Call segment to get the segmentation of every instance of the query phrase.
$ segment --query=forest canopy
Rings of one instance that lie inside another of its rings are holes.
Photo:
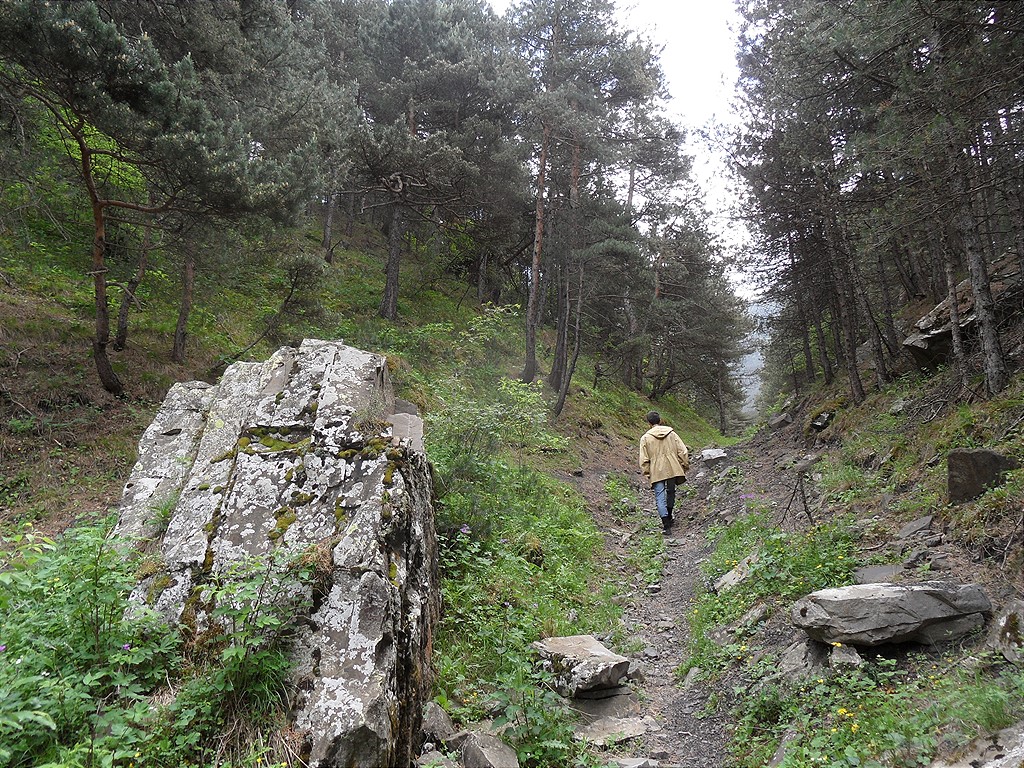
[[[499,18],[484,0],[259,0],[243,3],[197,0],[49,2],[6,0],[0,6],[0,97],[5,191],[30,205],[45,206],[38,171],[52,167],[78,194],[82,206],[74,212],[92,233],[83,245],[83,269],[93,282],[95,325],[92,353],[102,386],[116,394],[126,389],[110,357],[127,343],[132,293],[146,280],[147,259],[155,247],[174,258],[181,271],[180,308],[171,356],[183,360],[196,273],[219,268],[202,254],[213,233],[235,232],[240,237],[266,226],[315,229],[322,248],[314,261],[331,265],[348,243],[353,220],[374,227],[386,248],[385,278],[379,316],[397,323],[403,259],[412,249],[475,286],[478,303],[520,304],[524,313],[524,382],[538,378],[538,333],[549,337],[552,363],[544,373],[561,410],[581,349],[596,357],[599,375],[614,376],[655,399],[670,392],[712,399],[722,424],[741,397],[735,375],[747,326],[682,148],[687,132],[668,115],[666,89],[656,47],[619,23],[611,0],[523,0]],[[318,267],[311,263],[290,284],[291,295],[312,289]],[[114,239],[136,257],[112,265],[109,255]],[[121,307],[112,339],[112,305],[120,297]]]

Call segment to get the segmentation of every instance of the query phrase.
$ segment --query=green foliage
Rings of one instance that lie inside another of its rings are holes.
[[[136,582],[138,559],[130,544],[110,536],[111,519],[73,529],[56,541],[25,532],[5,539],[0,585],[0,766],[102,766],[205,766],[224,747],[223,732],[243,721],[251,734],[275,721],[284,704],[284,685],[289,666],[284,648],[297,605],[307,592],[296,586],[309,576],[304,566],[255,561],[238,565],[206,585],[200,600],[212,606],[211,628],[186,646],[159,615],[127,599]],[[168,705],[156,705],[151,697],[169,683],[176,694]],[[251,748],[242,742],[227,749],[244,761]]]
[[[135,583],[133,558],[124,544],[109,537],[110,519],[98,524],[74,529],[56,542],[30,534],[17,534],[4,541],[7,552],[0,577],[0,639],[3,661],[0,665],[0,745],[0,764],[15,766],[34,764],[45,756],[52,759],[74,744],[91,742],[91,749],[117,760],[129,754],[122,737],[133,722],[149,709],[145,699],[174,670],[178,639],[160,617],[138,606],[129,612],[127,598]],[[90,740],[90,732],[101,734]]]
[[[595,765],[594,760],[589,760],[581,743],[574,738],[572,719],[563,699],[552,688],[550,676],[538,671],[527,671],[527,667],[520,667],[499,679],[497,691],[491,696],[491,702],[501,713],[495,720],[495,726],[507,726],[504,734],[516,748],[520,764],[526,766]]]
[[[736,586],[720,594],[706,593],[698,599],[689,617],[692,638],[689,659],[680,669],[680,674],[695,666],[707,671],[721,670],[736,656],[747,657],[748,647],[736,645],[719,646],[709,636],[710,631],[736,620],[757,603],[780,604],[783,611],[792,600],[817,589],[849,584],[855,563],[854,550],[855,534],[850,525],[851,521],[842,519],[813,527],[804,532],[788,533],[771,524],[769,515],[756,500],[746,498],[748,513],[730,525],[713,528],[708,535],[715,543],[714,551],[701,570],[710,583],[745,561],[751,575]]]
[[[836,673],[831,671],[796,684],[766,683],[752,696],[745,697],[733,712],[738,725],[733,740],[733,758],[738,768],[756,768],[769,762],[783,736],[788,734],[786,756],[781,765],[787,768],[807,768],[824,765],[833,768],[921,768],[932,763],[939,745],[938,732],[945,731],[946,747],[963,745],[979,733],[988,733],[1007,726],[1024,714],[1024,674],[1014,669],[982,673],[962,670],[949,675],[939,675],[937,665],[920,656],[901,669],[895,660],[881,657],[858,669]]]

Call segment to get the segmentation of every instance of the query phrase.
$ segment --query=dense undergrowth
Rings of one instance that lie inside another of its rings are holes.
[[[97,387],[89,353],[93,308],[86,256],[87,232],[71,202],[56,190],[46,216],[7,210],[0,228],[2,419],[0,430],[0,533],[3,538],[0,589],[0,766],[262,766],[287,761],[291,749],[282,723],[289,620],[266,601],[244,615],[220,615],[221,631],[196,637],[145,612],[125,609],[132,585],[152,567],[131,544],[111,537],[109,514],[135,457],[135,444],[169,385],[178,379],[213,379],[237,356],[255,360],[303,337],[335,338],[385,354],[399,395],[419,404],[427,419],[428,452],[436,468],[444,605],[435,661],[437,699],[460,720],[499,714],[525,765],[598,764],[571,736],[568,717],[530,662],[530,643],[545,635],[593,632],[618,643],[619,611],[597,555],[601,539],[580,495],[544,470],[579,466],[578,445],[566,436],[597,431],[635,436],[650,405],[644,398],[595,375],[593,362],[584,358],[561,421],[550,424],[547,391],[514,380],[522,358],[519,308],[473,308],[464,300],[466,291],[413,252],[405,255],[399,323],[385,323],[375,316],[383,281],[379,233],[352,226],[349,251],[336,250],[334,265],[323,265],[316,240],[300,232],[268,228],[245,237],[224,237],[200,265],[185,364],[167,361],[180,282],[171,255],[156,249],[130,312],[128,347],[111,357],[130,394],[116,400]],[[258,563],[209,588],[248,596],[284,589],[289,580],[309,578],[308,563]],[[688,443],[711,443],[718,435],[684,404],[667,399],[658,405],[676,423],[686,423]],[[663,547],[660,536],[650,535],[632,565],[653,579]],[[115,306],[135,264],[115,247],[110,263]]]
[[[824,409],[838,412],[835,421],[821,436],[829,448],[809,487],[818,494],[814,523],[778,525],[779,512],[757,494],[745,494],[745,513],[733,523],[710,530],[715,552],[702,567],[709,583],[743,563],[753,575],[731,590],[707,591],[695,604],[689,619],[693,639],[688,660],[677,669],[681,676],[696,668],[705,677],[734,681],[732,764],[744,768],[767,765],[786,744],[780,765],[789,768],[868,766],[878,768],[929,766],[937,756],[949,756],[978,736],[990,733],[1024,719],[1024,670],[985,650],[979,635],[945,648],[883,648],[865,655],[862,667],[828,669],[796,681],[777,674],[782,647],[763,633],[765,626],[786,624],[792,601],[815,589],[852,584],[855,566],[900,561],[899,550],[879,546],[902,525],[923,515],[934,515],[947,538],[963,550],[964,570],[953,577],[982,583],[997,601],[1022,591],[1024,469],[1008,473],[1005,483],[967,504],[947,504],[945,454],[954,447],[987,447],[1024,460],[1024,388],[1019,378],[1003,396],[986,401],[961,395],[948,373],[908,375],[854,409],[826,391],[811,396],[803,410],[809,436],[811,420]],[[723,626],[739,626],[727,641],[714,641],[712,634]],[[925,565],[918,567],[917,579],[949,578]]]

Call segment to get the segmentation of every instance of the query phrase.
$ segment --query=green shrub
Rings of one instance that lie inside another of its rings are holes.
[[[171,768],[212,764],[215,753],[244,762],[266,752],[252,747],[260,730],[275,722],[284,707],[285,678],[290,667],[284,650],[298,599],[308,591],[296,587],[310,577],[305,566],[256,561],[239,565],[207,584],[200,599],[216,605],[211,616],[211,629],[187,645],[159,615],[129,600],[141,561],[131,544],[111,536],[112,518],[71,529],[57,541],[23,533],[3,541],[6,552],[0,575],[0,766],[128,766],[132,764]],[[155,704],[153,694],[174,691],[166,705]]]

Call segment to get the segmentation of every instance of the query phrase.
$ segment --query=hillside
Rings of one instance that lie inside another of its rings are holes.
[[[294,645],[315,605],[334,588],[335,537],[357,527],[325,490],[313,529],[334,531],[277,557],[299,507],[310,503],[304,463],[320,402],[310,391],[276,437],[248,424],[203,460],[245,462],[254,443],[299,457],[282,471],[289,499],[266,504],[261,556],[213,569],[224,485],[197,477],[209,515],[186,527],[199,540],[175,618],[151,610],[172,579],[155,543],[113,536],[119,500],[142,434],[176,381],[214,382],[237,361],[261,361],[306,339],[340,340],[373,353],[377,399],[339,420],[363,442],[333,444],[324,461],[378,461],[380,519],[390,519],[394,470],[383,407],[398,395],[423,414],[428,468],[417,455],[420,514],[435,517],[436,551],[427,525],[402,529],[439,567],[440,614],[408,688],[431,691],[433,713],[463,729],[499,731],[524,768],[679,766],[737,768],[1019,768],[980,751],[1020,739],[1024,710],[1020,599],[1024,592],[1024,154],[1020,153],[1024,3],[747,0],[737,3],[738,125],[700,132],[729,156],[739,188],[731,223],[750,232],[747,246],[715,236],[688,154],[694,132],[675,120],[656,46],[622,24],[612,1],[520,0],[499,17],[485,0],[161,0],[4,0],[0,5],[0,768],[306,768],[313,747],[292,728]],[[667,535],[636,465],[637,442],[654,407],[690,447],[693,463]],[[589,635],[623,656],[624,682],[581,704],[537,658],[536,640]],[[180,487],[136,511],[162,542],[186,493]],[[621,704],[633,736],[584,737],[592,712]],[[431,768],[448,768],[469,736],[433,733]],[[763,360],[756,417],[744,401],[744,362]],[[418,747],[417,712],[402,711],[404,755]],[[757,309],[745,306],[731,277],[740,272],[757,293]],[[384,558],[375,581],[398,590],[399,565]],[[981,487],[959,489],[979,457],[988,463]],[[298,423],[310,439],[283,440]]]

